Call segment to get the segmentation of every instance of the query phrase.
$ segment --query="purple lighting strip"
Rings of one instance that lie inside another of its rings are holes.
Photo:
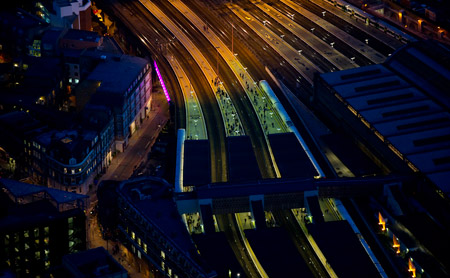
[[[170,101],[170,97],[168,93],[164,82],[161,75],[158,67],[156,63],[156,61],[154,61],[154,65],[160,82],[164,92],[166,98],[168,102]]]

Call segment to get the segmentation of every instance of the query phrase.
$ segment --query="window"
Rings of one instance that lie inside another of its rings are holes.
[[[35,228],[34,231],[34,237],[37,238],[39,237],[39,228]]]
[[[131,237],[134,241],[135,239],[135,234],[132,230],[131,235]]]
[[[29,238],[29,230],[25,230],[24,232],[24,236],[25,238]]]
[[[40,258],[40,251],[36,251],[35,253],[35,257],[38,261]]]

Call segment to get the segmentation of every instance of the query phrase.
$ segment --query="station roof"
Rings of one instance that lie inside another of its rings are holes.
[[[398,50],[382,64],[368,66],[337,72],[321,74],[321,78],[334,90],[338,99],[376,133],[379,138],[391,144],[396,153],[406,159],[446,193],[450,195],[450,186],[447,181],[450,177],[450,99],[448,91],[450,87],[450,50],[437,42],[427,41],[418,41],[407,45]]]
[[[196,185],[194,186],[206,184],[211,182],[211,174],[210,151],[210,144],[208,140],[185,140],[184,147],[184,156],[183,177],[183,181],[184,185]]]
[[[282,178],[305,177],[311,178],[318,175],[318,174],[312,163],[296,137],[294,133],[282,133],[278,134],[269,134],[268,137],[270,145]]]
[[[216,271],[219,277],[228,277],[228,271],[231,270],[232,274],[240,273],[241,277],[245,277],[245,273],[242,268],[229,244],[224,232],[216,232],[218,233],[204,234],[192,234],[192,238],[196,245],[201,255],[206,261],[209,266]]]
[[[229,180],[232,182],[260,179],[261,175],[259,169],[250,139],[248,136],[233,136],[231,137],[227,137],[228,149]]]
[[[370,278],[380,277],[378,271],[360,242],[347,221],[332,221],[330,222],[326,222],[308,225],[308,229],[313,237],[318,246],[333,269],[338,277],[355,278],[363,277]]]
[[[199,187],[196,188],[197,197],[200,199],[217,198],[230,198],[234,197],[256,195],[290,193],[295,192],[316,190],[317,186],[313,178],[299,178],[295,179],[270,179],[258,180],[250,182],[232,183],[218,183],[210,184]]]
[[[249,241],[251,247],[266,273],[270,277],[278,277],[282,278],[287,277],[302,277],[306,278],[314,276],[291,240],[287,231],[281,227],[260,230],[244,230],[246,236]]]

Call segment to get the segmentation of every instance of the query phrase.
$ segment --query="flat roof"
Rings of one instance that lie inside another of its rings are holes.
[[[409,102],[419,101],[425,99],[425,95],[415,88],[411,87],[404,87],[396,89],[390,90],[386,92],[380,92],[372,94],[368,94],[345,99],[353,107],[358,107],[358,111],[362,111],[375,108],[396,105],[406,101]]]
[[[69,40],[74,40],[85,41],[94,42],[98,43],[100,40],[100,35],[96,32],[83,30],[75,29],[69,29],[65,35],[64,34],[63,38]]]
[[[194,185],[194,186],[206,184],[211,182],[211,174],[210,151],[210,144],[208,140],[185,140],[184,147],[183,184],[189,186]]]
[[[268,137],[270,145],[282,178],[305,177],[313,177],[318,175],[317,171],[296,137],[294,133],[281,133],[279,134],[269,134]]]
[[[375,64],[377,65],[372,65],[351,69],[340,71],[333,72],[332,74],[322,74],[321,76],[326,82],[332,86],[353,82],[357,82],[375,77],[378,78],[380,77],[393,75],[393,72],[388,69],[380,64]]]
[[[326,87],[332,87],[339,96],[338,98],[356,115],[374,128],[379,138],[387,143],[391,143],[400,153],[403,157],[422,172],[426,174],[430,180],[441,188],[446,194],[450,194],[450,187],[446,181],[450,175],[449,145],[450,141],[450,99],[448,91],[450,87],[450,52],[447,46],[435,41],[428,40],[409,43],[394,53],[382,64],[362,67],[336,72],[320,74],[320,78],[327,83]]]
[[[430,129],[437,128],[445,126],[450,126],[450,113],[442,111],[444,112],[437,112],[432,114],[420,115],[414,117],[410,117],[393,121],[379,123],[374,125],[375,129],[377,130],[386,137],[393,136],[400,134],[404,134],[419,131],[424,129]]]
[[[11,194],[16,198],[24,197],[32,195],[40,192],[44,192],[48,194],[51,198],[53,200],[59,204],[71,202],[78,200],[88,199],[88,196],[61,190],[50,188],[43,186],[35,185],[17,181],[5,178],[0,178],[0,184]]]
[[[431,157],[432,151],[439,150],[443,151],[442,155],[446,154],[448,157],[450,154],[443,152],[450,147],[450,127],[443,127],[439,128],[415,132],[396,136],[391,136],[387,138],[402,154],[406,155],[415,154],[421,152],[428,152]]]
[[[338,277],[355,278],[365,277],[366,278],[379,278],[380,276],[376,268],[348,222],[345,220],[343,221],[335,221],[312,224],[308,225],[307,227],[315,241],[330,265]]]
[[[139,74],[144,71],[148,61],[145,59],[138,57],[126,55],[122,55],[119,57],[108,58],[99,63],[95,69],[90,74],[87,79],[92,80],[101,81],[101,85],[98,89],[98,92],[110,93],[123,95],[127,94],[128,90],[132,85],[134,81],[138,79]]]
[[[273,194],[289,193],[294,192],[316,190],[317,186],[313,178],[298,178],[296,179],[266,179],[248,182],[236,183],[217,183],[201,186],[196,188],[196,192],[199,199],[214,198],[229,198],[242,196],[259,195],[264,194],[268,195]]]
[[[244,231],[252,249],[265,271],[269,277],[278,277],[282,278],[289,277],[301,277],[303,278],[314,277],[307,264],[303,259],[292,241],[290,236],[286,230],[282,227],[276,227],[274,228],[252,230],[252,229]]]
[[[431,100],[423,100],[414,102],[398,104],[393,106],[381,107],[369,110],[361,111],[360,113],[364,118],[367,121],[372,124],[374,124],[385,121],[392,121],[416,116],[429,114],[438,112],[442,111],[442,107],[437,104]],[[359,111],[359,107],[352,107],[356,110]]]
[[[259,168],[253,149],[249,136],[233,136],[226,138],[227,142],[228,161],[229,169],[229,181],[233,182],[249,180],[261,179],[261,174]]]
[[[232,274],[240,273],[241,277],[245,277],[245,273],[230,246],[226,236],[224,232],[215,232],[217,233],[205,234],[192,234],[191,236],[197,247],[199,251],[201,256],[205,259],[207,264],[218,273],[218,277],[227,277],[230,269]],[[232,276],[235,277],[236,275]]]
[[[63,258],[63,264],[67,266],[71,266],[71,270],[76,270],[76,274],[78,278],[80,274],[84,277],[101,277],[104,275],[117,275],[121,273],[126,276],[127,272],[103,247],[99,247],[91,249],[71,254],[65,255]]]
[[[404,87],[409,87],[410,85],[398,76],[393,75],[389,76],[384,76],[374,77],[370,79],[354,82],[350,82],[340,85],[335,86],[334,89],[344,98],[349,98],[362,95],[369,94],[392,91]]]

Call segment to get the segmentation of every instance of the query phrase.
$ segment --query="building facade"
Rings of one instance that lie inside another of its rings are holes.
[[[119,237],[125,246],[141,260],[167,277],[179,278],[184,277],[217,277],[216,272],[211,269],[200,256],[177,210],[173,200],[171,186],[164,180],[152,177],[141,177],[121,182],[116,188],[118,220]],[[99,196],[99,211],[103,201]]]
[[[70,130],[60,131],[52,130],[48,132],[40,134],[29,141],[24,140],[25,146],[24,150],[28,155],[33,176],[43,184],[51,187],[82,194],[87,194],[97,175],[105,171],[111,162],[114,149],[113,140],[113,119],[109,110],[105,107],[89,107],[84,114],[86,130]]]
[[[152,82],[151,77],[152,69],[148,61],[142,58],[125,55],[105,57],[86,79],[101,82],[96,92],[91,98],[90,104],[106,105],[112,109],[114,120],[115,147],[117,151],[124,151],[128,144],[128,140],[140,126],[150,111]]]
[[[17,277],[43,277],[54,266],[61,264],[63,255],[85,250],[86,242],[85,215],[83,211],[86,206],[86,196],[19,182],[2,178],[0,184],[2,190],[0,194],[2,214],[0,216],[0,270],[11,270]]]

